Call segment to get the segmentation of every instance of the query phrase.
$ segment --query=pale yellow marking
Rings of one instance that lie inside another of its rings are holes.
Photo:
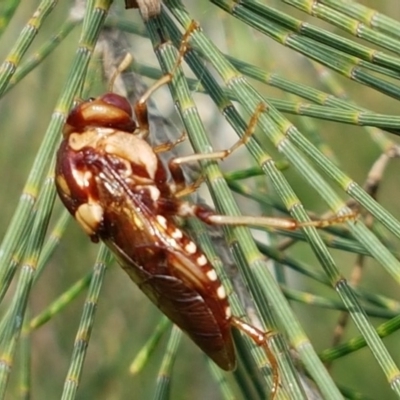
[[[69,146],[75,151],[79,151],[83,148],[89,146],[93,148],[95,148],[97,144],[97,142],[99,138],[98,133],[96,129],[95,129],[80,133],[72,133],[69,135],[68,142]]]
[[[72,168],[72,174],[75,181],[80,188],[85,188],[89,187],[89,180],[91,179],[92,175],[93,174],[89,171],[81,172],[74,168]]]
[[[198,265],[202,267],[203,266],[207,265],[208,263],[208,262],[207,258],[203,255],[202,255],[198,257],[197,260],[196,259]]]
[[[104,211],[100,204],[96,202],[91,203],[85,203],[80,205],[75,213],[75,217],[77,221],[88,235],[92,235],[96,234],[97,230],[98,230],[99,226],[103,219],[103,215]]]
[[[226,298],[226,292],[223,286],[221,284],[217,290],[217,295],[220,300],[221,298],[221,300]]]
[[[225,312],[226,318],[229,318],[227,319],[231,318],[232,314],[230,306],[228,306],[227,308],[226,306]]]
[[[181,239],[183,236],[183,234],[181,230],[176,228],[172,233],[171,236],[175,239]]]
[[[122,176],[126,179],[130,178],[132,176],[133,172],[132,173],[131,163],[127,160],[120,158],[120,161],[124,164],[125,168],[125,170],[121,169],[120,172],[121,176]]]
[[[177,251],[173,253],[173,267],[186,279],[184,280],[188,285],[196,287],[199,286],[209,285],[209,281],[201,268],[187,256],[187,254],[181,251]],[[182,250],[178,246],[177,250]],[[173,240],[170,236],[169,241]]]
[[[65,176],[59,175],[56,178],[56,182],[59,189],[66,195],[70,197],[71,196],[71,192],[69,187],[64,177]]]
[[[141,230],[144,230],[144,226],[143,222],[139,216],[135,213],[132,214],[132,215],[133,221],[136,227]],[[124,213],[128,215],[130,215],[131,214],[131,210],[129,208],[125,208],[127,209],[124,209]]]
[[[176,249],[178,248],[178,244],[177,243],[173,238],[169,238],[168,241],[170,245]]]
[[[155,186],[151,185],[150,184],[147,188],[150,194],[151,199],[155,202],[159,200],[160,196],[160,192],[158,188]]]
[[[113,185],[107,181],[104,181],[103,184],[111,195],[116,196],[118,192],[117,192],[115,187],[113,187]]]
[[[134,164],[144,167],[146,170],[150,179],[154,180],[158,165],[158,159],[151,146],[146,141],[126,132],[119,131],[115,131],[113,135],[106,137],[102,144],[102,145],[107,153],[117,156]]]
[[[86,171],[84,174],[84,180],[86,187],[89,187],[89,182],[92,177],[92,173],[90,171]]]
[[[207,272],[207,276],[211,281],[215,281],[219,278],[218,277],[216,273],[215,270],[211,270]]]
[[[158,223],[165,229],[167,229],[167,221],[165,217],[161,215],[157,215],[156,218]]]
[[[194,254],[197,250],[197,247],[194,242],[189,242],[185,247],[185,251],[190,254]]]

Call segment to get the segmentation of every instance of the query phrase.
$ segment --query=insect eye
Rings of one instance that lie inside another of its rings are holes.
[[[104,103],[112,105],[122,110],[127,113],[131,118],[132,116],[132,108],[130,104],[126,98],[114,93],[107,93],[100,97],[100,98]]]

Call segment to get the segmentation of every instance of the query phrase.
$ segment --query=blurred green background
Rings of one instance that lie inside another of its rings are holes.
[[[96,319],[77,399],[120,399],[136,397],[142,399],[152,398],[156,376],[164,349],[161,344],[155,351],[154,358],[141,373],[134,377],[128,374],[129,365],[159,321],[160,314],[119,268],[114,266],[108,270],[98,306]],[[79,24],[59,46],[24,79],[3,96],[0,102],[0,131],[3,135],[0,150],[0,239],[4,235],[54,109],[57,99],[65,84],[77,46],[80,29]],[[206,33],[223,52],[269,71],[321,90],[327,90],[318,78],[316,71],[306,58],[268,39],[208,2],[186,0],[185,4]],[[32,334],[32,398],[58,398],[61,394],[84,299],[83,293],[61,312]],[[91,243],[72,220],[61,243],[34,287],[29,298],[30,315],[35,317],[72,284],[90,271],[99,247]],[[341,169],[362,185],[380,152],[363,128],[314,119],[315,129],[333,150]],[[185,337],[179,349],[170,399],[218,399],[222,398],[205,365],[205,356]],[[396,398],[367,347],[335,363],[332,373],[336,381],[362,392],[370,398]],[[330,346],[339,311],[292,302],[293,308],[316,349],[321,350]],[[398,114],[398,101],[333,73],[346,90],[346,95],[359,105],[378,113]],[[398,286],[378,264],[369,259],[363,272],[362,288],[399,300]],[[0,38],[0,59],[4,60],[39,2],[31,1],[20,5]],[[400,217],[398,174],[399,160],[393,159],[385,173],[378,195],[378,201],[396,217]],[[70,11],[73,1],[65,1],[58,4],[46,20],[25,57],[31,56],[56,33]],[[199,111],[217,148],[226,147],[224,132],[230,130],[219,115],[217,109],[199,95]],[[285,173],[294,190],[309,210],[319,213],[324,211],[322,204],[295,171],[288,169]],[[135,35],[129,35],[135,60],[158,66],[149,40]],[[315,24],[345,37],[353,37],[322,21],[295,10],[279,1],[267,1],[269,5],[300,19]],[[332,296],[331,291],[294,273],[289,280],[293,288],[324,296]],[[396,0],[360,2],[400,21],[400,9]],[[349,277],[354,265],[356,255],[333,250],[333,254],[344,276]],[[166,118],[175,118],[171,97],[166,90],[157,95],[155,101]],[[112,14],[118,18],[132,20],[140,26],[141,20],[137,10],[124,11],[122,1],[114,1]],[[307,244],[301,244],[290,250],[291,255],[311,264],[318,264]],[[105,89],[100,66],[95,66],[91,77],[95,88],[90,95],[96,95]],[[384,340],[395,360],[400,360],[399,332]],[[258,91],[272,98],[287,98],[283,91],[255,83]],[[18,388],[18,373],[13,373],[6,398],[15,399]],[[4,313],[10,302],[16,286],[12,284],[0,309]],[[351,322],[343,338],[347,339],[358,333]],[[301,129],[302,117],[287,115],[290,120]],[[236,165],[234,160],[223,165],[227,172]],[[62,206],[57,199],[55,215],[59,215]],[[252,210],[243,198],[238,197],[240,204]],[[391,134],[390,139],[398,143],[398,138]],[[248,160],[243,151],[240,160]],[[371,319],[379,325],[383,319]],[[12,369],[18,372],[18,360]]]

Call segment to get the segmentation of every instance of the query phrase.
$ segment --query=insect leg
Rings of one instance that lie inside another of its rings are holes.
[[[198,189],[204,181],[204,178],[201,174],[196,180],[190,184],[186,184],[185,182],[180,186],[181,185],[176,185],[177,191],[175,192],[175,196],[179,198],[179,197],[183,197],[191,194],[197,191]],[[177,182],[175,178],[174,176],[175,183],[176,182]]]
[[[177,157],[170,160],[168,165],[172,177],[175,183],[175,195],[178,197],[182,197],[187,195],[196,191],[203,181],[205,179],[201,176],[193,183],[189,185],[185,184],[184,176],[182,172],[181,165],[185,163],[208,159],[224,159],[241,146],[246,143],[253,134],[258,121],[259,116],[265,109],[264,103],[260,103],[251,118],[245,133],[235,144],[228,149],[210,153],[188,155],[190,156]],[[176,143],[167,143],[157,146],[155,152],[168,151],[183,140],[182,136]]]
[[[173,190],[175,197],[180,197],[188,195],[196,191],[204,180],[201,175],[196,181],[189,185],[186,182],[181,165],[177,164],[174,164],[170,161],[168,165],[171,176],[174,182]],[[172,142],[166,142],[153,147],[153,149],[156,154],[169,151],[182,142],[187,139],[187,135],[184,131],[181,136],[176,141]]]
[[[272,372],[272,387],[270,395],[270,399],[274,400],[278,390],[280,382],[280,378],[279,373],[278,364],[277,360],[270,347],[268,343],[270,337],[274,335],[275,333],[271,331],[263,331],[255,327],[236,317],[231,317],[230,321],[231,325],[235,327],[239,330],[244,333],[252,339],[258,346],[262,347],[266,355],[271,366]]]
[[[202,220],[205,222],[216,225],[248,225],[293,231],[298,229],[307,227],[324,228],[332,225],[341,224],[345,222],[355,220],[357,215],[350,213],[342,216],[336,215],[330,218],[324,219],[301,222],[289,218],[257,216],[258,217],[248,216],[240,216],[210,215]]]
[[[197,216],[200,219],[209,224],[220,225],[248,225],[266,227],[285,230],[296,230],[300,228],[308,227],[323,228],[335,224],[340,224],[350,220],[356,220],[356,214],[351,213],[341,216],[334,216],[330,218],[311,221],[299,222],[291,218],[239,216],[232,216],[218,215],[209,209],[205,208],[200,205],[182,203],[181,209],[182,216],[187,215]],[[251,118],[244,134],[234,145],[227,149],[215,152],[189,155],[172,159],[169,163],[169,167],[171,174],[177,182],[177,190],[176,195],[180,197],[195,191],[202,181],[202,178],[191,185],[185,187],[179,176],[183,176],[181,169],[182,164],[195,161],[213,159],[219,159],[223,160],[248,141],[253,134],[257,125],[259,117],[265,110],[265,103],[259,103]]]
[[[148,117],[147,102],[151,95],[156,91],[162,86],[172,81],[172,80],[177,68],[179,67],[182,61],[183,57],[186,52],[188,48],[188,44],[189,38],[193,31],[198,30],[198,25],[194,20],[192,22],[182,38],[180,45],[178,56],[174,66],[170,72],[163,76],[150,87],[142,96],[137,102],[134,106],[134,109],[139,129],[139,133],[142,139],[146,139],[149,133],[149,122]]]
[[[153,151],[157,154],[169,151],[173,149],[178,145],[183,142],[187,139],[187,135],[185,131],[182,134],[176,141],[172,142],[167,142],[159,144],[153,147]]]
[[[122,60],[118,66],[117,66],[110,79],[108,87],[109,92],[113,93],[116,79],[120,76],[122,72],[123,72],[129,67],[132,62],[133,58],[131,54],[127,52],[125,56]]]
[[[193,204],[186,202],[182,202],[177,212],[181,216],[194,216],[206,223],[212,225],[233,225],[238,226],[242,225],[258,227],[266,227],[274,229],[293,231],[298,229],[307,227],[324,228],[331,225],[339,224],[356,219],[356,214],[336,215],[330,218],[310,221],[300,222],[290,218],[259,216],[234,216],[220,215],[211,210],[210,209],[199,204]]]
[[[196,154],[180,157],[175,158],[170,161],[170,169],[172,165],[181,165],[185,163],[203,160],[217,159],[224,160],[235,151],[243,145],[245,145],[253,134],[256,128],[260,114],[264,112],[266,107],[264,103],[260,102],[257,107],[250,119],[249,123],[243,136],[234,144],[230,148],[223,150],[212,152],[210,153]]]
[[[162,86],[170,82],[173,77],[168,74],[162,77],[151,86],[142,96],[135,104],[133,108],[135,113],[138,126],[138,130],[134,133],[139,135],[143,139],[147,139],[149,132],[149,126],[148,111],[147,102],[151,95]]]
[[[183,171],[180,165],[176,165],[169,163],[169,169],[174,185],[170,185],[172,191],[175,197],[181,197],[186,196],[197,191],[200,186],[204,180],[203,176],[201,174],[192,184],[187,184],[184,176]]]

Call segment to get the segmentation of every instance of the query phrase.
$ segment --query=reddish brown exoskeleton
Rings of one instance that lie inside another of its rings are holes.
[[[169,161],[170,176],[157,154],[169,150],[179,141],[153,147],[146,141],[149,131],[146,102],[153,91],[170,80],[172,75],[168,75],[156,83],[140,100],[134,107],[136,123],[133,118],[132,108],[127,99],[114,93],[107,93],[97,98],[82,102],[70,112],[63,131],[64,137],[57,154],[56,185],[59,196],[66,207],[94,242],[101,240],[111,249],[129,276],[160,310],[192,338],[198,346],[224,370],[234,370],[236,361],[231,330],[233,326],[245,333],[264,349],[273,370],[273,386],[270,398],[275,397],[279,384],[278,364],[268,344],[270,332],[264,332],[232,315],[226,293],[211,263],[188,234],[176,225],[174,218],[194,216],[209,224],[247,224],[269,226],[284,229],[296,229],[303,226],[327,226],[333,221],[317,221],[299,225],[295,220],[263,217],[233,217],[217,215],[208,208],[182,200],[181,196],[190,193],[197,185],[187,186],[184,181],[180,165],[185,162],[211,158],[223,159],[247,140],[254,130],[259,115],[263,110],[262,105],[257,109],[242,139],[229,149],[221,152],[176,158]],[[338,217],[332,222],[341,222],[344,218]]]
[[[235,326],[249,335],[260,345],[264,346],[274,371],[274,394],[279,382],[276,362],[266,343],[267,334],[232,316],[226,293],[213,267],[201,250],[183,230],[176,226],[174,216],[195,216],[208,223],[219,223],[219,217],[207,208],[181,200],[179,195],[187,192],[187,188],[181,180],[182,175],[176,167],[184,158],[178,159],[178,163],[171,170],[177,181],[169,181],[165,169],[156,152],[171,149],[173,143],[153,148],[144,139],[148,132],[148,123],[137,126],[132,117],[132,109],[127,99],[113,93],[107,93],[101,97],[80,103],[68,116],[64,130],[64,139],[57,153],[56,185],[59,196],[64,204],[94,242],[101,240],[111,249],[129,276],[160,310],[192,338],[194,342],[224,370],[234,370],[236,363],[231,327]],[[138,121],[146,120],[146,113],[143,109],[144,102],[139,102],[135,108]]]

